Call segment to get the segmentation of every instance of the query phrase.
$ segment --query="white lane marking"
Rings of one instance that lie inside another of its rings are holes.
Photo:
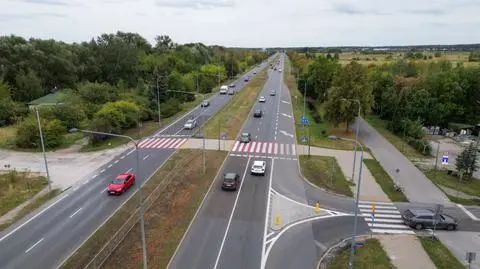
[[[267,234],[267,237],[269,237],[275,234],[275,232],[271,232]]]
[[[405,229],[409,230],[410,228],[405,225],[399,224],[390,224],[378,223],[374,222],[372,223],[368,223],[366,224],[370,227],[377,228],[384,228],[401,229]]]
[[[372,205],[370,204],[383,205],[395,205],[391,202],[382,202],[366,201],[359,201],[360,204],[368,204]]]
[[[69,216],[69,218],[71,218],[77,214],[81,209],[82,211],[82,207],[79,208],[79,209],[74,212],[74,213]]]
[[[133,169],[134,168],[129,168],[126,172],[126,173],[130,173]]]
[[[296,155],[296,144],[292,144],[292,155]]]
[[[274,160],[272,159],[270,174],[268,189],[267,198],[266,210],[265,214],[264,233],[262,248],[261,259],[261,264],[262,266],[265,262],[264,263],[265,255],[265,250],[266,242],[268,235],[267,236],[268,229],[268,225],[269,221],[268,220],[270,217],[269,213],[270,209],[271,197],[271,188],[273,177]]]
[[[113,163],[117,164],[119,161],[120,160],[117,160]]]
[[[151,156],[149,155],[147,155],[143,157],[143,160],[145,160]]]
[[[394,206],[381,206],[375,205],[376,209],[394,209],[399,210]],[[370,208],[371,210],[372,206],[373,205],[365,205],[359,204],[358,207],[361,208]]]
[[[174,143],[176,139],[173,139],[167,143],[164,145],[163,144],[163,148],[167,148],[173,143]]]
[[[328,248],[323,244],[320,242],[316,240],[314,240],[314,244],[318,247],[324,251]]]
[[[171,140],[170,138],[169,138],[165,140],[158,145],[157,146],[156,148],[161,148]]]
[[[272,153],[272,149],[273,143],[270,142],[268,148],[268,154],[271,154]]]
[[[286,136],[288,136],[292,138],[294,137],[293,134],[291,134],[283,130],[280,130],[279,132]]]
[[[277,138],[278,137],[274,136],[274,140],[277,140]]]
[[[387,219],[379,218],[375,218],[375,220],[372,219],[374,218],[365,218],[364,217],[365,221],[369,222],[373,222],[378,223],[376,222],[387,223],[404,223],[403,220],[399,219]]]
[[[92,179],[94,179],[99,175],[94,175],[93,174]]]
[[[101,194],[107,191],[107,188],[105,188],[101,190],[100,194]]]
[[[276,155],[278,152],[278,145],[276,142],[274,145],[274,154]]]
[[[225,243],[226,239],[233,217],[240,195],[242,188],[244,184],[245,177],[248,171],[249,166],[251,158],[250,156],[247,161],[247,164],[241,181],[239,190],[235,199],[233,208],[228,221],[225,233],[223,237],[219,251],[213,269],[216,269],[218,265],[221,254]]]
[[[266,153],[267,144],[268,144],[266,141],[264,144],[263,142],[263,146],[261,152],[262,153]]]
[[[288,114],[281,113],[281,115],[286,116],[284,117],[292,118],[292,116],[290,115],[286,115]]]
[[[256,144],[256,142],[252,142],[250,148],[249,152],[252,153],[254,152]]]
[[[165,138],[161,138],[163,139],[159,139],[158,142],[157,142],[153,144],[152,145],[152,146],[150,147],[155,148],[165,140]]]
[[[109,168],[113,167],[112,166],[112,164],[110,164],[106,167]]]
[[[282,103],[289,104],[289,102],[282,100]]]
[[[331,218],[334,217],[338,217],[334,215],[325,215],[323,216],[316,216],[311,218],[305,219],[292,223],[289,224],[280,231],[276,236],[271,239],[273,239],[267,250],[266,255],[261,266],[262,269],[265,268],[266,262],[268,259],[269,254],[276,242],[284,233],[293,227],[304,223],[321,219]]]
[[[399,214],[401,213],[397,210],[375,210],[375,213],[380,213],[395,214]],[[362,212],[373,212],[371,211],[373,210],[369,209],[360,208],[359,210]]]
[[[135,149],[134,149],[130,151],[125,155],[129,155],[135,151]]]
[[[175,148],[177,149],[181,147],[187,140],[188,139],[182,139],[184,140],[180,140],[182,141],[176,145]]]
[[[376,233],[380,233],[397,234],[416,234],[413,231],[409,230],[402,230],[384,229],[371,229],[372,232]]]
[[[28,253],[30,251],[36,246],[44,240],[44,238],[42,238],[38,241],[25,251],[25,253]]]
[[[0,237],[0,242],[1,242],[9,236],[14,233],[33,220],[58,203],[70,195],[68,194],[66,194],[66,195],[58,199],[58,200],[51,204],[49,206],[42,210],[31,218],[26,221],[14,229],[10,232],[5,235],[1,238]]]
[[[240,152],[242,152],[242,150],[245,144],[244,143],[240,143],[238,150]]]
[[[175,148],[177,145],[179,143],[183,140],[181,139],[175,139],[177,140],[168,147],[171,148]]]
[[[154,140],[156,139],[148,138],[144,140],[138,144],[138,147],[142,147]]]
[[[257,146],[255,152],[258,153],[259,153],[261,148],[262,144],[260,141],[258,144],[257,142]]]
[[[280,155],[284,155],[284,144],[280,144]]]
[[[237,148],[240,142],[238,141],[236,141],[232,150],[232,151],[236,151]]]
[[[125,157],[125,155],[123,155],[119,158],[122,159],[126,158]]]
[[[285,199],[297,204],[311,209],[315,209],[315,207],[298,201],[291,198],[278,192],[274,189],[272,188],[271,190],[274,194],[279,196]],[[350,215],[352,214],[343,213],[345,212],[335,211],[331,210],[322,208],[321,210],[322,210],[329,213],[330,214],[339,216]]]
[[[478,218],[464,207],[463,205],[459,204],[457,204],[457,208],[458,207],[473,220],[475,221],[479,221],[479,218]]]
[[[396,215],[386,214],[375,214],[375,218],[401,218],[401,215],[400,214]],[[371,214],[369,213],[361,213],[361,215],[367,217],[371,217]]]

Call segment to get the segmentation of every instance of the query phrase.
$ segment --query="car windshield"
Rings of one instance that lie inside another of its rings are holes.
[[[254,165],[254,169],[261,169],[262,167],[262,165]]]
[[[414,214],[410,211],[412,210],[406,210],[405,212],[405,216],[409,218],[415,217],[414,216]]]
[[[112,184],[123,184],[124,182],[124,180],[122,179],[114,179],[112,182]]]
[[[189,120],[185,123],[190,124],[194,123],[193,122],[193,120]]]

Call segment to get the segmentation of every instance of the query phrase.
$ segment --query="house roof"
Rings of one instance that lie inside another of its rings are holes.
[[[61,101],[62,99],[65,95],[65,93],[58,91],[53,93],[52,93],[31,101],[27,104],[30,105],[54,105]]]

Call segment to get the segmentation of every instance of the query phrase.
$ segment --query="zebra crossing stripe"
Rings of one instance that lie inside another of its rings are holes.
[[[152,146],[150,147],[155,148],[165,140],[165,138],[161,138],[163,139],[157,139],[157,142],[153,144],[152,145]]]
[[[138,147],[143,147],[143,145],[147,143],[153,139],[149,138],[144,140],[138,144]]]
[[[276,143],[274,143],[274,154],[277,154],[278,152],[278,144]]]
[[[367,223],[369,227],[378,228],[386,228],[403,229],[408,229],[408,227],[404,225],[398,224],[386,224],[374,222],[375,223]]]
[[[256,142],[251,142],[250,148],[249,152],[252,153],[254,152],[256,144]]]
[[[398,209],[394,206],[387,206],[375,205],[375,208],[378,209]],[[372,207],[372,205],[365,205],[359,204],[358,208],[366,208],[371,209]]]
[[[240,152],[242,152],[242,150],[245,144],[244,143],[240,143],[238,150]]]
[[[288,144],[286,146],[285,144],[286,155],[290,155],[289,148],[290,148]]]
[[[172,140],[165,144],[164,147],[165,148],[171,147],[170,146],[171,144],[175,142],[176,139],[172,139]]]
[[[268,143],[264,143],[263,142],[262,153],[266,153],[266,148]]]
[[[381,213],[394,214],[398,214],[401,213],[397,210],[382,210],[377,209],[376,208],[375,213]],[[360,208],[359,210],[362,212],[372,212],[372,210],[370,209],[366,209]]]
[[[280,155],[283,155],[284,153],[284,144],[280,144]]]
[[[377,221],[377,218],[392,218],[401,219],[401,215],[382,214],[375,214],[375,221]],[[371,213],[362,213],[362,216],[369,217],[371,216]]]
[[[168,147],[171,148],[175,148],[177,144],[179,144],[180,141],[181,143],[181,139],[177,139],[173,142],[175,143],[173,143]]]
[[[181,147],[187,140],[188,139],[182,139],[180,143],[176,145],[178,146],[174,147],[177,149]]]
[[[144,148],[151,148],[157,141],[157,139],[154,139],[148,143],[144,145]]]
[[[296,155],[296,145],[294,144],[292,144],[292,155]]]
[[[256,144],[258,145],[257,146],[255,152],[258,153],[260,152],[261,147],[262,143],[260,142]]]
[[[269,143],[268,150],[268,154],[272,154],[272,143]]]
[[[239,141],[235,141],[237,142],[235,143],[233,148],[232,151],[236,151],[237,148],[240,142]]]
[[[380,233],[397,234],[410,234],[414,235],[415,233],[413,231],[409,230],[404,230],[386,229],[371,229],[372,232],[376,233]]]
[[[171,140],[170,138],[169,138],[165,140],[157,146],[157,148],[161,148]]]
[[[243,152],[248,152],[249,150],[250,145],[251,147],[251,143],[246,143],[244,148]]]
[[[367,222],[371,222],[375,221],[375,223],[379,222],[386,223],[403,223],[403,220],[399,219],[389,219],[375,218],[375,220],[372,219],[374,218],[364,218]]]

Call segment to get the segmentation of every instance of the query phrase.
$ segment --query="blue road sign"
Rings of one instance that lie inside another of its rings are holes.
[[[302,116],[301,119],[302,126],[303,125],[308,125],[309,123],[309,121],[306,116]]]
[[[308,142],[308,138],[306,136],[302,136],[301,141],[303,143],[307,143]]]
[[[443,155],[442,158],[442,165],[448,165],[448,155]]]

